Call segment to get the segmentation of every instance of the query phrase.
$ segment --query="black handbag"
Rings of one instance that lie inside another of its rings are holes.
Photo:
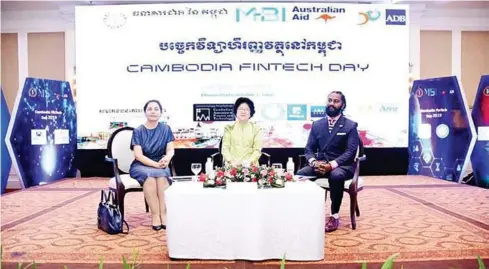
[[[101,199],[98,207],[97,218],[98,224],[98,228],[110,234],[117,234],[121,233],[128,234],[129,230],[129,227],[126,221],[122,219],[122,215],[118,206],[115,202],[114,192],[108,190],[108,196],[104,190],[101,190]],[[127,232],[123,232],[123,222],[127,227]]]

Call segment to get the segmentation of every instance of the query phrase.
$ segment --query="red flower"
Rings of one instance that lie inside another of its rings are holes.
[[[230,175],[235,176],[236,176],[237,172],[237,171],[234,167],[232,170],[231,168]]]
[[[252,170],[255,174],[256,173],[258,172],[258,167],[254,166],[253,165]]]
[[[269,178],[269,183],[272,184],[273,182],[273,178]]]
[[[216,182],[217,185],[222,185],[223,181],[222,179],[217,179]]]
[[[285,177],[287,181],[291,181],[293,177],[292,174],[288,173],[286,173]]]
[[[255,177],[253,177],[252,180],[252,182],[257,182],[257,178]]]
[[[207,176],[203,173],[201,173],[199,177],[199,179],[201,182],[205,181],[206,177]]]
[[[272,178],[275,174],[275,171],[274,170],[270,170],[272,171],[269,171],[269,174]]]
[[[222,178],[224,176],[224,172],[220,170],[219,171],[218,170],[216,174],[218,178]]]

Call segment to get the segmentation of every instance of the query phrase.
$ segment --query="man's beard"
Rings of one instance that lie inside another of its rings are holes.
[[[341,108],[336,108],[333,106],[329,106],[326,112],[328,116],[333,117],[334,117],[338,116],[341,112]],[[334,109],[331,109],[332,108]]]

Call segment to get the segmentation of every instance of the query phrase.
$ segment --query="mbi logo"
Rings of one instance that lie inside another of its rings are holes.
[[[268,22],[272,22],[279,21],[286,22],[286,8],[280,8],[268,7],[256,8],[254,7],[247,10],[246,9],[238,8],[236,10],[236,22],[240,22],[247,17],[251,17],[253,21]]]
[[[386,25],[406,25],[406,10],[388,9],[386,11]]]

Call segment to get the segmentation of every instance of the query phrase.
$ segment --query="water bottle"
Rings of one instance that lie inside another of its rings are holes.
[[[207,175],[211,174],[211,173],[213,170],[213,162],[211,158],[209,158],[211,157],[207,158],[207,161],[205,165],[205,172]]]
[[[295,165],[293,161],[293,159],[294,158],[290,157],[289,156],[288,161],[286,165],[286,168],[287,172],[292,174],[293,175],[294,175]]]

